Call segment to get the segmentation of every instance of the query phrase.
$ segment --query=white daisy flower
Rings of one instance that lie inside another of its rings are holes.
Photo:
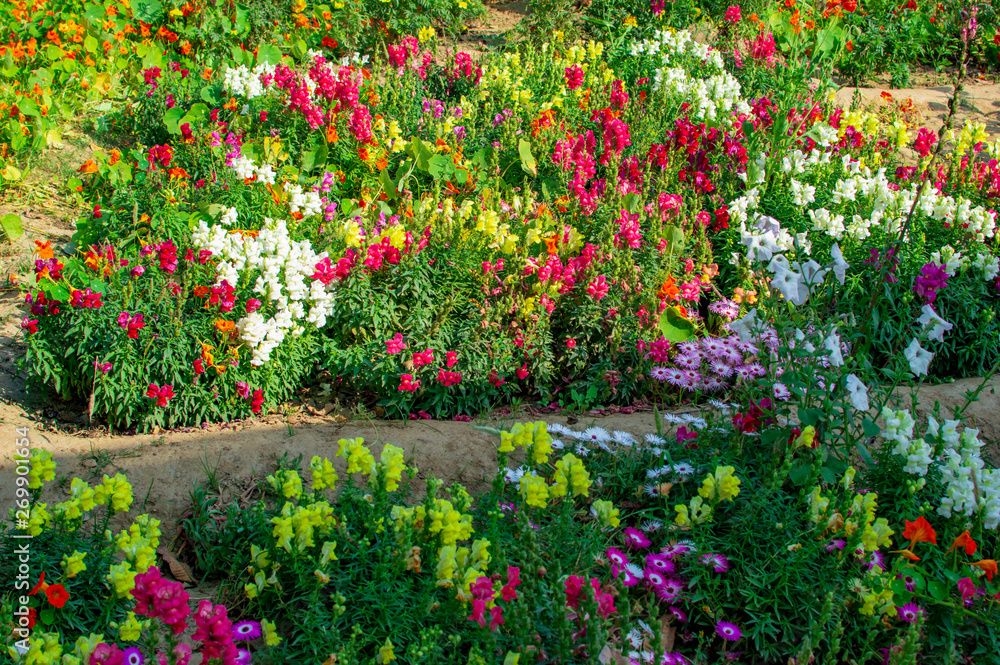
[[[621,431],[613,431],[613,440],[621,445],[628,446],[634,445],[637,441],[634,436],[627,432]]]
[[[611,441],[611,436],[605,429],[598,427],[591,427],[586,429],[581,440],[588,440],[599,443]]]
[[[647,443],[655,445],[662,445],[666,444],[666,440],[662,437],[658,435],[654,434],[647,434],[643,437]]]

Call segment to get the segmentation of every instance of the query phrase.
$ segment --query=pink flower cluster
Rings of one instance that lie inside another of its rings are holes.
[[[485,614],[488,603],[493,602],[498,598],[493,586],[493,579],[486,576],[480,576],[470,585],[470,590],[473,597],[473,608],[472,613],[467,619],[476,622],[481,628],[485,628],[487,624]],[[520,585],[519,568],[510,566],[507,570],[507,583],[500,589],[499,598],[506,602],[511,602],[517,598],[516,588]],[[490,614],[489,628],[492,633],[504,622],[503,613],[504,607],[495,603],[489,610]]]
[[[189,597],[182,584],[162,578],[158,568],[152,567],[147,572],[136,575],[134,588],[132,594],[136,601],[135,612],[143,617],[160,619],[176,635],[182,634],[187,627],[186,619],[191,612],[187,602]]]
[[[590,583],[598,605],[598,613],[606,619],[618,610],[614,604],[614,594],[602,590],[601,585],[597,578],[591,578]],[[571,574],[565,582],[566,606],[575,609],[579,609],[584,589],[584,578]]]
[[[221,660],[221,665],[236,665],[238,652],[233,640],[233,629],[225,607],[221,605],[213,605],[209,600],[202,600],[194,616],[197,628],[192,636],[194,640],[203,642],[201,652],[204,661],[209,662],[215,659]]]
[[[128,338],[137,340],[139,331],[146,325],[143,314],[139,313],[130,316],[128,312],[122,311],[117,318],[117,323],[122,329],[127,331]]]

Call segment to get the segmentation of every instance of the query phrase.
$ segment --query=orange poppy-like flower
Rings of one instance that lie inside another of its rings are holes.
[[[210,288],[204,285],[201,285],[194,287],[193,292],[194,297],[200,297],[198,298],[206,297],[210,292]]]
[[[118,163],[121,157],[120,151],[116,149],[113,149],[110,154],[109,165],[113,166]]]
[[[185,169],[178,167],[174,167],[170,169],[169,168],[168,173],[171,179],[181,179],[190,177],[188,173]]]
[[[54,258],[54,252],[51,246],[51,241],[47,239],[44,243],[38,240],[35,240],[36,250],[40,259],[45,260]]]
[[[216,329],[221,333],[228,333],[232,332],[235,328],[235,324],[233,321],[225,320],[216,320],[215,325]]]
[[[191,54],[192,46],[189,41],[186,40],[181,43],[180,50],[183,55],[187,55]]]
[[[55,584],[57,585],[52,585],[45,589],[45,593],[48,600],[51,605],[57,608],[62,608],[70,597],[70,595],[63,586],[62,584]]]
[[[380,171],[387,168],[388,164],[387,160],[384,156],[377,158],[375,165],[376,169]]]
[[[958,548],[963,548],[968,556],[972,556],[976,551],[977,545],[971,536],[968,530],[966,530],[954,540],[952,545],[947,552],[950,552]]]
[[[903,537],[910,540],[910,550],[913,546],[916,542],[928,542],[933,544],[937,544],[936,533],[928,521],[922,515],[914,521],[905,520],[905,528],[903,533]]]
[[[920,561],[920,557],[916,556],[912,551],[908,549],[903,549],[905,550],[892,551],[888,553],[893,554],[900,554],[905,558],[911,561]]]
[[[894,99],[891,93],[888,92],[883,90],[880,94],[881,98],[886,101],[891,103]]]
[[[853,41],[849,40],[846,45],[846,50],[850,52],[853,51]]]
[[[988,582],[992,582],[993,578],[998,572],[998,565],[996,561],[991,559],[986,559],[974,563],[966,561],[967,565],[977,567],[984,571]]]
[[[88,174],[91,173],[95,173],[98,171],[98,167],[96,163],[92,160],[87,160],[76,170],[80,173]]]
[[[559,242],[558,235],[554,235],[552,236],[543,238],[544,242],[546,246],[546,250],[549,255],[553,255],[558,253],[558,246]]]
[[[668,277],[658,291],[659,298],[665,298],[669,300],[677,300],[679,293],[679,289],[675,286],[676,282],[672,275]]]
[[[234,111],[238,108],[238,104],[235,97],[231,97],[224,105],[223,109],[230,111]]]
[[[336,129],[335,125],[331,124],[327,127],[326,135],[326,139],[327,143],[336,143],[339,139]]]
[[[211,78],[213,71],[214,70],[210,68],[206,68],[202,71],[201,75],[203,79],[207,81]]]
[[[435,144],[437,149],[442,153],[446,153],[450,152],[451,148],[445,141],[441,139],[437,139]]]

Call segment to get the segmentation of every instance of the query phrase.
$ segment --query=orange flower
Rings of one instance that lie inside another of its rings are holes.
[[[202,78],[207,81],[211,78],[213,71],[213,69],[209,68],[205,68],[201,74]]]
[[[92,160],[87,160],[76,170],[80,173],[88,174],[89,173],[95,173],[98,171],[98,167],[96,163]]]
[[[37,247],[37,252],[40,259],[45,260],[54,258],[54,252],[51,246],[51,241],[47,239],[44,243],[38,240],[34,240]]]
[[[178,167],[172,167],[168,172],[171,178],[181,179],[190,177],[186,170],[182,168]]]
[[[215,322],[215,326],[220,333],[228,333],[232,332],[235,328],[235,324],[233,321],[225,320],[218,320]]]
[[[853,44],[852,40],[849,40],[846,45],[846,50],[850,52],[851,51],[853,51]]]
[[[888,92],[883,90],[880,94],[881,98],[886,101],[891,103],[894,99],[891,93]]]
[[[664,298],[670,300],[677,300],[679,293],[679,289],[675,286],[676,280],[671,276],[668,277],[658,291],[659,298]]]
[[[199,298],[206,297],[210,292],[210,288],[204,285],[200,285],[193,288],[193,296]]]
[[[559,240],[557,234],[549,237],[543,238],[545,243],[547,252],[550,256],[558,253],[558,248]]]
[[[913,546],[916,542],[928,542],[933,544],[937,544],[936,537],[936,533],[928,521],[922,515],[912,522],[905,519],[905,528],[903,533],[903,537],[910,540],[910,550]]]
[[[903,550],[895,551],[888,552],[891,554],[900,554],[905,558],[911,561],[920,561],[920,557],[917,557],[913,552],[908,549]]]
[[[326,139],[327,143],[336,143],[339,138],[334,124],[330,124],[327,129],[326,134]]]
[[[968,530],[966,530],[954,540],[952,546],[948,549],[948,553],[957,548],[964,548],[967,555],[972,556],[976,551],[977,545],[971,536]]]
[[[991,559],[986,559],[974,563],[966,561],[967,565],[977,567],[984,571],[988,582],[992,582],[993,576],[998,573],[998,565],[996,561]]]
[[[39,591],[44,591],[50,586],[44,581],[45,575],[44,570],[40,576],[38,583],[30,590],[28,594],[29,596],[33,595]]]

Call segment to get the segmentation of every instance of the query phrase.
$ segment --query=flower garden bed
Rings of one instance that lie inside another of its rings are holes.
[[[993,376],[1000,365],[1000,254],[996,233],[1000,146],[975,119],[957,122],[961,86],[996,58],[994,10],[830,1],[817,8],[790,0],[718,7],[713,2],[589,3],[579,20],[558,3],[534,5],[519,38],[474,59],[447,40],[483,10],[477,3],[290,3],[286,14],[262,3],[88,2],[51,11],[39,0],[5,10],[4,78],[11,81],[1,176],[12,183],[59,132],[58,118],[93,108],[87,130],[104,142],[64,185],[80,215],[68,244],[39,242],[32,270],[23,279],[23,367],[32,392],[76,403],[88,420],[124,433],[173,431],[266,418],[302,397],[473,437],[444,454],[395,427],[361,435],[297,439],[291,423],[280,456],[245,452],[255,480],[227,490],[206,451],[185,513],[168,526],[145,506],[153,494],[105,463],[88,480],[60,474],[64,461],[19,429],[14,457],[14,522],[2,527],[3,578],[19,580],[0,597],[0,624],[11,624],[6,653],[17,663],[186,663],[195,652],[206,662],[427,663],[993,662],[998,646],[1000,477],[973,422],[992,383],[971,381],[969,395],[916,407],[919,384]],[[940,132],[914,125],[912,109],[887,93],[880,108],[838,108],[830,78],[873,72],[886,26],[902,26],[915,41],[897,44],[904,65],[952,58],[954,92]],[[638,409],[641,424],[606,429],[588,414]],[[183,583],[218,581],[217,595],[192,607]],[[26,573],[19,577],[18,548],[31,537]],[[571,427],[546,416],[561,412],[581,414]],[[13,239],[21,221],[8,214],[2,228]],[[711,26],[709,44],[686,25]]]

